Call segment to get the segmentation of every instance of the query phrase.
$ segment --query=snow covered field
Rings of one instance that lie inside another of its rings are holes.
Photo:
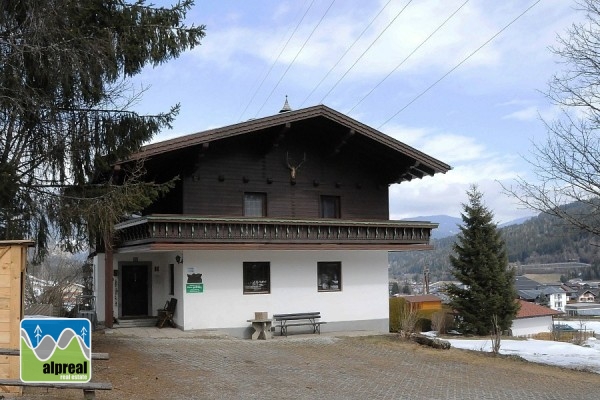
[[[507,355],[518,355],[529,361],[544,364],[554,365],[568,368],[592,371],[600,374],[600,340],[590,337],[584,346],[580,346],[568,343],[530,339],[526,340],[518,340],[502,339],[501,344],[500,353]],[[491,340],[479,339],[475,340],[461,339],[447,339],[455,349],[456,348],[480,351],[491,352]],[[600,334],[600,321],[585,322],[585,328],[588,330],[594,330],[596,334]],[[579,330],[579,324],[572,321],[568,324]]]

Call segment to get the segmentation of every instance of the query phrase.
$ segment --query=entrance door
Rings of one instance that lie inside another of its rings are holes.
[[[124,265],[121,269],[122,317],[140,316],[144,316],[148,315],[148,283],[149,267],[146,265]]]

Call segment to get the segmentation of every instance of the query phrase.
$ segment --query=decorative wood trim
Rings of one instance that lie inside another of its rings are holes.
[[[300,220],[260,218],[222,218],[171,216],[164,215],[139,218],[125,222],[116,226],[119,240],[118,247],[121,253],[125,247],[183,245],[187,248],[232,248],[236,247],[306,249],[342,248],[347,249],[387,249],[391,250],[418,249],[428,249],[432,230],[437,227],[436,223],[408,221],[353,221],[334,219]]]

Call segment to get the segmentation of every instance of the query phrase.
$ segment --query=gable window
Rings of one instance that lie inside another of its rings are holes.
[[[251,217],[266,217],[266,193],[248,192],[244,194],[244,216]]]
[[[340,207],[340,196],[321,196],[321,218],[341,218]]]
[[[317,277],[318,291],[341,291],[341,262],[317,262]]]
[[[270,262],[243,262],[243,294],[266,294],[270,293]]]

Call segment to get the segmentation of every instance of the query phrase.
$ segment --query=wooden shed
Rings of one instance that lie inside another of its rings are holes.
[[[33,245],[33,241],[17,240],[11,241],[0,241],[0,348],[18,349],[20,345],[19,341],[20,335],[20,322],[23,315],[23,301],[24,283],[27,255],[27,248]],[[13,379],[20,379],[20,361],[18,356],[0,356],[0,378]],[[21,394],[21,387],[0,387],[0,394]]]
[[[423,295],[415,295],[399,296],[405,299],[410,306],[411,310],[422,311],[437,311],[442,309],[442,300],[438,297],[434,295],[428,294]]]

